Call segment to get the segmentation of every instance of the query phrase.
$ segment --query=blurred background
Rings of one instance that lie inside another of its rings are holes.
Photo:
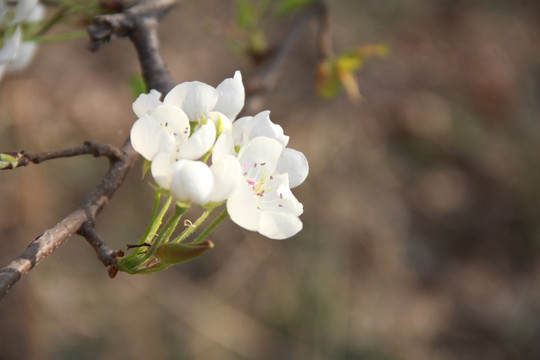
[[[363,102],[353,105],[343,93],[331,102],[315,96],[315,22],[303,33],[275,90],[266,95],[256,110],[271,109],[273,122],[280,123],[291,138],[289,146],[305,153],[310,162],[310,177],[294,193],[304,205],[304,231],[285,241],[273,241],[224,221],[211,236],[217,247],[196,260],[150,276],[120,274],[112,281],[83,238],[73,237],[20,281],[0,303],[0,359],[316,359],[357,360],[540,359],[540,101],[540,4],[536,1],[395,0],[382,2],[330,0],[332,34],[337,51],[372,43],[386,43],[392,51],[386,58],[369,60],[358,76]],[[6,77],[0,85],[0,149],[34,152],[76,146],[87,140],[122,145],[135,119],[128,79],[140,70],[130,41],[116,38],[96,53],[88,52],[85,39],[41,46],[30,69]],[[0,174],[0,266],[5,266],[36,237],[68,214],[107,171],[107,160],[87,156],[53,161]],[[184,1],[165,17],[160,28],[164,56],[176,82],[199,80],[215,86],[239,68],[247,80],[257,67],[234,53],[221,33],[234,18],[234,1]],[[154,194],[136,166],[95,224],[100,235],[115,249],[136,241],[145,229]],[[269,40],[278,40],[293,18],[283,18],[271,29]]]

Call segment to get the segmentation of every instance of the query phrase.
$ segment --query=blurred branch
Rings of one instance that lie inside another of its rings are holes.
[[[328,7],[325,1],[317,1],[307,6],[298,16],[288,32],[266,63],[256,75],[252,77],[246,86],[246,93],[252,95],[258,95],[272,89],[278,81],[281,75],[284,65],[299,37],[314,17],[317,21],[318,25],[317,38],[317,48],[320,61],[333,56],[333,52],[329,26]],[[251,99],[254,100],[255,96]]]
[[[36,154],[34,159],[38,162],[54,158],[79,155],[83,153],[92,154],[96,151],[99,155],[108,156],[111,161],[109,170],[99,183],[83,200],[75,210],[53,227],[47,230],[30,244],[25,251],[6,266],[0,270],[0,299],[4,297],[12,286],[24,275],[73,235],[78,233],[85,237],[96,251],[99,258],[104,264],[108,264],[117,253],[107,247],[91,227],[95,218],[107,204],[123,181],[129,169],[138,158],[138,154],[132,147],[128,139],[118,152],[106,144],[104,149],[97,144],[89,143],[77,148]],[[174,1],[170,0],[146,0],[126,8],[124,12],[119,14],[100,16],[88,30],[92,44],[97,38],[105,39],[105,37],[96,37],[108,28],[111,32],[109,36],[117,32],[131,39],[138,53],[147,87],[166,93],[174,83],[159,52],[156,32],[157,20],[167,12]]]

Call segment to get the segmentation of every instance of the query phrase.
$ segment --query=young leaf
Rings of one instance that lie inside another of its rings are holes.
[[[213,241],[207,240],[196,243],[189,243],[185,244],[181,243],[169,243],[158,246],[154,254],[155,257],[160,260],[161,265],[169,265],[181,263],[195,258],[201,255],[208,250],[214,247]]]

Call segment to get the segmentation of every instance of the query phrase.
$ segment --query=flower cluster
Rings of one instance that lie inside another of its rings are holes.
[[[36,42],[22,41],[22,29],[29,24],[38,22],[42,20],[45,14],[45,7],[36,0],[20,0],[15,2],[4,0],[0,0],[0,80],[6,71],[15,71],[25,68],[33,58],[37,48]]]
[[[264,111],[254,116],[248,116],[236,119],[244,104],[245,93],[241,75],[238,70],[232,78],[227,78],[215,88],[202,82],[187,82],[177,85],[161,100],[161,94],[154,90],[139,96],[133,104],[133,109],[138,118],[131,130],[131,142],[135,150],[151,163],[150,167],[153,178],[160,188],[170,192],[178,203],[188,207],[192,202],[208,209],[225,202],[228,214],[235,223],[251,231],[256,231],[272,239],[284,239],[292,236],[302,229],[302,223],[299,218],[303,211],[302,204],[295,198],[290,189],[300,185],[308,175],[308,161],[302,153],[286,147],[289,139],[281,127],[270,120],[270,111]]]

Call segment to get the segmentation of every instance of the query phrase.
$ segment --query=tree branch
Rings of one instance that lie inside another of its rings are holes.
[[[103,148],[99,144],[88,143],[81,147],[39,154],[27,155],[29,160],[42,161],[59,157],[74,156],[84,153],[108,156],[111,161],[109,170],[99,183],[83,200],[75,210],[53,227],[47,230],[30,244],[25,251],[5,267],[0,270],[0,299],[4,297],[12,286],[71,236],[78,233],[85,237],[96,250],[100,259],[105,265],[110,262],[114,251],[106,247],[103,242],[91,228],[95,218],[109,202],[115,192],[122,183],[128,171],[138,158],[138,154],[132,147],[128,139],[119,151],[107,145]],[[148,86],[166,94],[173,82],[158,49],[157,40],[152,38],[155,34],[157,19],[162,17],[170,8],[173,0],[147,0],[131,7],[121,14],[107,15],[110,19],[106,21],[101,17],[97,20],[98,24],[107,23],[113,33],[119,32],[130,38],[134,44],[139,56],[143,73]],[[122,19],[129,19],[129,27],[123,27]],[[93,42],[93,30],[89,28],[89,33]],[[141,36],[145,32],[154,35]],[[99,25],[95,30],[99,32]]]
[[[252,77],[246,87],[246,93],[250,95],[257,95],[273,88],[280,78],[284,64],[303,31],[309,23],[311,19],[315,18],[318,22],[317,41],[317,48],[320,60],[332,57],[333,52],[329,28],[328,7],[325,1],[316,1],[305,8],[297,17],[294,23],[279,45],[277,49],[273,52],[273,56],[268,59],[265,64],[256,75]]]
[[[26,166],[31,163],[38,164],[47,160],[91,154],[95,157],[107,156],[112,161],[117,160],[123,157],[123,154],[120,149],[112,145],[96,143],[87,141],[81,146],[58,150],[35,153],[28,153],[24,150],[18,153],[10,152],[0,153],[0,155],[7,155],[14,158],[14,162],[6,162],[4,166],[0,166],[0,170],[14,169],[14,168]]]
[[[159,42],[157,34],[157,28],[158,20],[162,18],[170,9],[177,0],[147,0],[138,3],[128,8],[124,12],[117,14],[97,16],[94,20],[93,24],[88,27],[88,31],[90,38],[90,42],[89,46],[92,51],[96,51],[103,44],[109,42],[113,34],[120,37],[129,37],[136,48],[141,66],[144,79],[148,90],[155,89],[163,93],[167,93],[174,85],[171,75],[167,69],[166,64],[159,50]]]
[[[100,261],[108,268],[109,272],[109,276],[113,279],[116,274],[117,270],[113,266],[115,260],[117,256],[123,256],[124,252],[121,250],[114,250],[108,247],[94,229],[92,222],[87,222],[81,226],[77,232],[81,236],[85,238],[90,245],[94,250]]]

